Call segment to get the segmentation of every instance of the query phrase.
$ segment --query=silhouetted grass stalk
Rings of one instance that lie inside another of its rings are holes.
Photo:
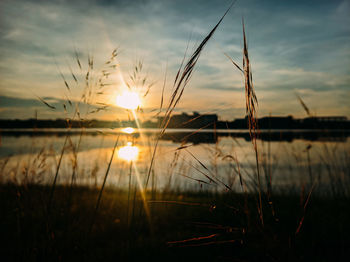
[[[184,92],[185,88],[192,77],[193,71],[202,51],[209,40],[213,35],[216,30],[221,23],[224,18],[235,2],[235,0],[226,11],[219,21],[210,32],[202,41],[187,61],[187,62],[183,69],[182,67],[185,60],[185,55],[175,78],[173,85],[174,90],[172,94],[164,116],[162,122],[160,126],[161,130],[157,138],[152,155],[151,162],[149,167],[145,184],[145,188],[147,188],[152,169],[153,169],[154,160],[159,142],[160,139],[163,135],[170,121],[172,113],[176,107],[180,100]]]
[[[129,221],[130,223],[129,219],[130,201],[131,189],[132,173],[132,161],[130,161],[129,168],[129,178],[128,193],[127,210],[127,223],[128,227],[130,226]]]
[[[47,208],[47,212],[48,216],[50,215],[52,203],[54,195],[55,188],[56,186],[59,173],[60,168],[64,154],[65,149],[68,139],[69,135],[67,134],[65,138],[64,144],[63,145],[61,151],[60,157],[56,168],[53,184],[52,184],[50,192],[49,197]]]
[[[245,83],[246,110],[247,115],[248,119],[248,126],[250,135],[254,149],[255,153],[256,164],[257,178],[258,184],[259,206],[259,213],[262,226],[264,225],[263,213],[262,198],[262,192],[260,177],[260,173],[259,158],[257,140],[258,131],[256,106],[258,105],[258,101],[255,93],[253,83],[252,74],[248,52],[248,48],[247,44],[245,30],[244,21],[242,18],[244,48],[243,46],[243,67]]]
[[[98,210],[101,200],[103,192],[107,179],[110,169],[112,163],[116,148],[118,144],[119,138],[119,134],[114,145],[111,156],[104,178],[101,189],[100,189],[97,201],[94,212],[91,224],[89,230],[88,235],[90,235],[92,229],[97,215]]]

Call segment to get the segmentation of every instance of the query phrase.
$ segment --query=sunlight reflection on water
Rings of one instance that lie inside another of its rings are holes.
[[[138,158],[139,150],[137,146],[132,146],[132,143],[130,142],[128,142],[126,146],[119,148],[118,153],[118,157],[123,160],[128,161],[136,161]]]
[[[130,134],[131,134],[135,132],[135,129],[131,127],[126,127],[128,128],[124,128],[121,130],[123,133]]]
[[[242,137],[218,136],[212,136],[206,133],[198,134],[199,138],[187,143],[187,148],[180,150],[181,139],[187,135],[177,132],[166,134],[159,142],[153,165],[154,174],[150,178],[159,189],[168,188],[183,190],[222,190],[221,186],[206,180],[205,175],[215,177],[236,190],[240,191],[238,169],[247,185],[253,188],[254,184],[251,180],[255,177],[255,156],[251,142]],[[334,141],[309,141],[298,139],[291,141],[275,141],[271,142],[259,140],[259,158],[263,182],[267,181],[265,175],[270,173],[273,186],[294,186],[300,188],[309,183],[309,169],[319,181],[316,190],[321,190],[320,184],[328,185],[329,177],[327,166],[335,166],[334,172],[346,177],[344,166],[338,166],[334,163],[348,163],[348,154],[350,146],[350,140],[345,138],[344,142]],[[2,144],[0,148],[0,169],[3,173],[0,177],[0,182],[13,181],[27,181],[35,183],[52,183],[60,153],[64,143],[65,135],[45,134],[38,136],[33,136],[29,134],[20,136],[2,136]],[[71,135],[69,146],[66,147],[59,174],[58,183],[70,183],[73,166],[77,166],[75,182],[81,185],[99,185],[102,181],[111,156],[114,144],[119,134],[111,133],[109,134],[85,134],[80,142],[79,135]],[[142,185],[147,180],[157,134],[144,133],[141,137],[139,129],[134,129],[134,133],[120,132],[118,148],[112,163],[107,183],[120,188],[127,188],[129,181],[130,162],[135,169],[131,173],[135,174],[137,169]],[[308,155],[305,150],[310,144],[312,146],[308,152],[311,157],[308,163]],[[76,145],[76,163],[74,159],[75,154],[71,145]],[[207,182],[203,184],[198,183],[203,180]],[[197,140],[204,141],[198,144]]]

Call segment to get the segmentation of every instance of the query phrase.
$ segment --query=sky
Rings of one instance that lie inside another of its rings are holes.
[[[32,0],[1,0],[0,8],[0,119],[49,118],[63,118],[67,114],[72,115],[74,110],[66,101],[78,102],[84,90],[84,80],[87,70],[88,56],[93,57],[95,71],[89,75],[97,79],[114,49],[119,49],[114,62],[117,66],[111,73],[101,94],[94,94],[89,106],[80,109],[84,117],[108,120],[125,119],[129,114],[115,104],[116,96],[125,89],[125,83],[131,83],[130,77],[136,65],[141,61],[143,66],[140,78],[146,78],[146,85],[153,84],[143,101],[141,119],[151,119],[160,106],[163,85],[165,81],[164,105],[168,103],[175,76],[187,49],[187,57],[211,30],[232,3],[227,0],[133,0],[86,0],[76,1],[60,0],[54,1]],[[350,0],[302,0],[287,1],[269,0],[237,0],[201,54],[193,75],[175,112],[217,113],[220,119],[229,120],[245,116],[244,81],[241,74],[232,64],[225,54],[241,65],[242,61],[242,18],[244,18],[255,89],[259,103],[258,116],[270,115],[305,117],[305,113],[295,94],[300,96],[314,115],[321,116],[342,115],[350,117]],[[99,106],[108,104],[108,108],[94,113]],[[55,108],[51,109],[41,102],[38,96]],[[61,73],[69,85],[70,91],[65,86]],[[75,52],[81,62],[82,70],[77,63]],[[76,76],[78,83],[73,79],[71,72]],[[142,89],[143,95],[147,87]]]

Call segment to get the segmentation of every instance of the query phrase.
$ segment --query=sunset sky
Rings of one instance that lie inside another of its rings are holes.
[[[167,68],[166,102],[168,101],[175,75],[188,45],[189,54],[210,31],[227,9],[232,1],[192,0],[129,0],[34,1],[1,0],[0,8],[0,119],[33,118],[36,110],[39,118],[57,118],[64,117],[62,104],[68,96],[73,101],[78,101],[81,88],[74,86],[69,68],[82,78],[74,53],[77,49],[86,72],[87,54],[93,55],[95,68],[102,66],[117,46],[121,52],[116,59],[119,65],[110,80],[112,84],[95,102],[111,104],[110,109],[87,117],[112,120],[125,118],[125,111],[113,104],[122,84],[121,78],[127,81],[136,62],[141,60],[149,82],[155,83],[143,103],[145,118],[151,117],[159,107],[164,76]],[[303,118],[305,114],[296,97],[297,93],[315,115],[344,115],[350,118],[350,0],[308,0],[282,1],[238,0],[232,8],[202,53],[193,76],[178,107],[177,112],[217,113],[222,120],[244,117],[245,111],[243,77],[223,53],[229,54],[237,63],[242,64],[242,16],[245,21],[254,83],[259,103],[259,115],[292,115]],[[66,89],[60,74],[60,70],[71,85],[71,93]],[[38,100],[39,95],[58,109],[52,110]]]

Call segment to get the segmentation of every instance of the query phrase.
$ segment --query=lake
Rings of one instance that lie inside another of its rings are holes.
[[[169,129],[159,141],[155,155],[152,172],[148,172],[159,131],[155,129],[88,129],[84,130],[74,129],[68,131],[64,129],[42,129],[34,130],[28,129],[6,130],[1,130],[0,162],[1,182],[15,181],[21,183],[30,183],[51,184],[54,178],[63,148],[63,155],[58,175],[58,183],[67,184],[74,183],[78,185],[101,186],[112,155],[114,144],[118,141],[107,178],[107,185],[124,188],[132,186],[146,186],[152,190],[209,191],[224,192],[228,190],[243,191],[254,191],[258,187],[257,179],[256,156],[247,130],[205,130]],[[338,193],[348,194],[350,178],[350,145],[348,137],[349,133],[341,130],[331,132],[310,130],[262,130],[258,140],[258,155],[261,187],[270,190],[289,192],[298,192],[312,189],[319,194]]]

